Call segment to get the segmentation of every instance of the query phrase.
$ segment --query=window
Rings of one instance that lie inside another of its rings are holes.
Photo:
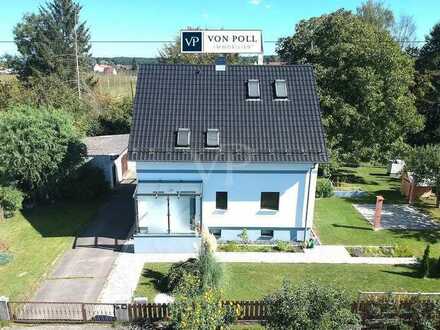
[[[261,195],[261,209],[275,210],[279,210],[279,192],[262,192]]]
[[[217,129],[208,129],[206,133],[206,146],[209,147],[219,147],[219,130]]]
[[[259,99],[260,97],[260,91],[259,80],[255,79],[249,79],[247,85],[248,89],[248,93],[247,97],[250,99]]]
[[[274,84],[275,88],[275,98],[280,99],[285,99],[288,97],[287,92],[286,80],[277,79]]]
[[[217,239],[220,239],[221,237],[221,229],[211,229],[209,230],[212,235]]]
[[[274,231],[272,230],[261,230],[261,237],[265,239],[272,239],[274,234]]]
[[[225,210],[227,209],[227,205],[228,199],[227,192],[216,192],[216,209]]]
[[[187,128],[179,128],[177,132],[177,136],[176,145],[178,147],[189,147],[190,145],[190,130]]]

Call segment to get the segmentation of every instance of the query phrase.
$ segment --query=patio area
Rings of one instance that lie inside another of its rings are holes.
[[[423,213],[414,207],[404,204],[383,204],[381,224],[382,228],[387,229],[416,230],[431,230],[440,228],[440,224],[431,219],[431,217]],[[371,224],[373,224],[375,208],[375,204],[353,204],[354,208]]]

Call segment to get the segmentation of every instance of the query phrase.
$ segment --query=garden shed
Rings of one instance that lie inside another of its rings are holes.
[[[83,141],[87,148],[87,162],[89,162],[93,165],[101,169],[104,173],[104,175],[111,188],[113,188],[125,178],[129,176],[131,165],[129,165],[127,152],[129,134],[120,134],[118,135],[106,135],[102,136],[86,137]]]

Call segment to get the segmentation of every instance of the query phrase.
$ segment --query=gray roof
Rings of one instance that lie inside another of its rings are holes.
[[[87,156],[108,155],[119,155],[123,153],[128,147],[129,134],[120,134],[118,135],[109,135],[89,137],[84,138],[83,141],[87,148]]]
[[[235,65],[227,66],[225,71],[215,71],[215,65],[152,64],[140,66],[138,77],[132,126],[129,143],[129,159],[145,161],[227,161],[272,162],[327,162],[327,155],[313,70],[310,65],[291,65],[279,66],[257,65]],[[180,128],[189,128],[191,132],[191,146],[187,149],[175,148],[176,131]],[[206,149],[205,144],[205,133],[210,128],[220,130],[220,149]],[[274,100],[273,84],[276,79],[285,79],[287,83],[288,100]],[[258,79],[260,83],[261,100],[247,100],[247,79]]]

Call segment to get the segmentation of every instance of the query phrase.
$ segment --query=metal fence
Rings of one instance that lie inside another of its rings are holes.
[[[50,302],[9,302],[8,305],[11,319],[16,322],[30,322],[35,323],[42,322],[88,322],[92,323],[97,322],[111,322],[115,320],[115,304],[91,303]]]

